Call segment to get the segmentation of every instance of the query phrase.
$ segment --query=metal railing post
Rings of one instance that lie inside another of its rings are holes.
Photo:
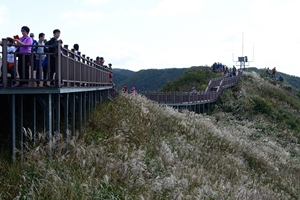
[[[69,56],[69,52],[68,45],[65,45],[63,46],[65,50],[66,49],[66,51],[64,53],[64,55]]]
[[[176,92],[174,90],[173,98],[173,102],[175,105],[176,99],[175,101],[176,96]]]
[[[85,57],[87,55],[83,54],[82,56],[84,59],[83,58],[82,62],[85,63]]]
[[[8,39],[4,38],[2,40],[2,83],[3,88],[7,88],[7,40]],[[16,66],[15,69],[16,71]]]
[[[180,96],[181,100],[180,98],[181,103],[180,101],[181,105],[183,103],[183,99],[182,90],[180,93]]]
[[[57,42],[57,52],[56,67],[56,73],[55,78],[56,76],[56,82],[58,87],[61,88],[62,83],[60,82],[62,82],[61,77],[61,47],[60,42]]]

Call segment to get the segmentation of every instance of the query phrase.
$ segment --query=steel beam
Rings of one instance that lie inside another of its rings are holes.
[[[11,101],[11,137],[10,135],[11,143],[11,151],[10,149],[11,154],[12,162],[15,162],[16,158],[15,152],[16,144],[16,114],[15,116],[16,112],[16,107],[15,94],[11,94],[13,95],[10,95]]]
[[[56,94],[55,97],[56,101],[55,104],[56,102],[55,109],[56,113],[55,114],[56,118],[55,123],[56,121],[55,130],[55,131],[58,135],[60,132],[60,103],[61,105],[60,100],[60,94]]]
[[[23,95],[19,95],[18,102],[18,149],[21,151],[23,151]]]
[[[32,103],[31,101],[32,105],[32,142],[35,143],[36,137],[36,97],[34,96],[32,96],[32,101],[31,99]]]
[[[67,148],[68,137],[67,139],[68,127],[68,105],[69,93],[65,93],[67,94],[64,94],[64,140]]]
[[[46,97],[47,106],[46,113],[47,123],[46,121],[47,125],[47,130],[46,137],[47,141],[49,144],[49,154],[51,154],[52,146],[52,131],[53,133],[52,124],[52,94],[48,94]]]
[[[76,113],[75,106],[75,93],[72,93],[71,96],[71,129],[72,131],[71,130],[72,139],[75,135],[75,111]]]
[[[82,132],[82,93],[78,93],[78,129],[80,136]]]
[[[85,126],[86,122],[86,99],[87,97],[86,92],[83,92],[82,95],[83,95],[82,100],[83,98],[83,123]]]
[[[91,109],[91,92],[88,92],[88,109],[87,112],[88,110],[87,116],[88,114],[88,125],[90,123],[90,119]]]

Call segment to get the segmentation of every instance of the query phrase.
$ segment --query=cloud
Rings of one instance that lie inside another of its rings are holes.
[[[4,6],[0,5],[0,24],[4,24],[8,22],[8,20],[3,16],[8,16],[6,14],[8,10],[8,8]]]
[[[83,3],[83,4],[90,5],[98,5],[108,1],[110,0],[84,0]]]
[[[203,5],[202,1],[200,0],[164,0],[160,2],[157,7],[152,10],[151,10],[147,13],[151,16],[156,17],[173,17],[181,15],[193,14],[197,13],[202,9]]]
[[[138,69],[140,67],[137,63],[141,63],[140,57],[145,54],[144,48],[142,46],[126,42],[118,38],[111,36],[109,37],[103,38],[98,40],[93,44],[91,48],[94,49],[95,56],[103,56],[106,60],[108,62],[118,63],[118,65],[120,65]]]
[[[68,20],[69,25],[73,25],[74,26],[78,25],[83,22],[87,23],[88,22],[98,22],[102,20],[103,20],[104,16],[105,15],[101,12],[94,12],[88,11],[90,12],[80,11],[69,11],[61,15],[61,18]]]

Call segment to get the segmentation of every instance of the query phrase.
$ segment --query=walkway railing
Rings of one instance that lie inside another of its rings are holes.
[[[238,76],[226,78],[220,78],[212,79],[209,83],[205,91],[201,92],[150,92],[152,91],[143,92],[141,93],[149,99],[158,102],[159,104],[170,105],[176,105],[180,104],[185,105],[191,104],[210,103],[217,101],[218,98],[224,89],[231,87],[237,84],[239,80],[242,76],[242,72],[239,72]],[[210,91],[211,89],[217,87],[216,91]]]
[[[55,46],[39,46],[37,47],[55,48],[55,52],[61,52],[59,53],[35,53],[13,52],[14,58],[14,69],[8,77],[7,60],[7,39],[2,39],[2,86],[1,88],[11,88],[13,82],[19,83],[20,82],[28,82],[30,87],[37,87],[37,80],[41,83],[45,82],[54,82],[53,86],[57,88],[66,87],[96,87],[111,86],[109,79],[109,73],[112,71],[108,68],[101,66],[91,59],[80,53],[76,54],[72,51],[68,49],[68,44],[63,47],[59,44]],[[36,61],[36,57],[40,57],[40,67],[42,63],[41,58],[42,55],[48,55],[48,61],[47,66],[44,70],[43,67],[38,68],[40,76],[39,80],[36,79],[36,70],[32,67],[34,62]],[[50,77],[51,69],[50,64],[52,64],[55,73],[54,77]],[[18,60],[22,60],[20,72],[18,72]],[[55,57],[55,63],[51,63],[50,58],[51,57]],[[46,79],[43,79],[42,73],[47,73]],[[26,58],[29,58],[30,63],[26,63]],[[17,47],[25,45],[13,45]]]

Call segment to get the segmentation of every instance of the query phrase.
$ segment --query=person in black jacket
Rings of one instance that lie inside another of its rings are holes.
[[[53,32],[53,39],[52,37],[50,41],[48,41],[48,45],[50,45],[53,47],[49,47],[49,52],[52,53],[54,53],[49,57],[50,59],[50,74],[49,78],[53,81],[50,82],[50,86],[54,86],[53,76],[56,71],[56,67],[55,62],[56,64],[56,59],[58,52],[56,52],[58,38],[60,37],[60,31],[59,29],[55,29]],[[48,85],[44,85],[42,86],[46,86]]]

